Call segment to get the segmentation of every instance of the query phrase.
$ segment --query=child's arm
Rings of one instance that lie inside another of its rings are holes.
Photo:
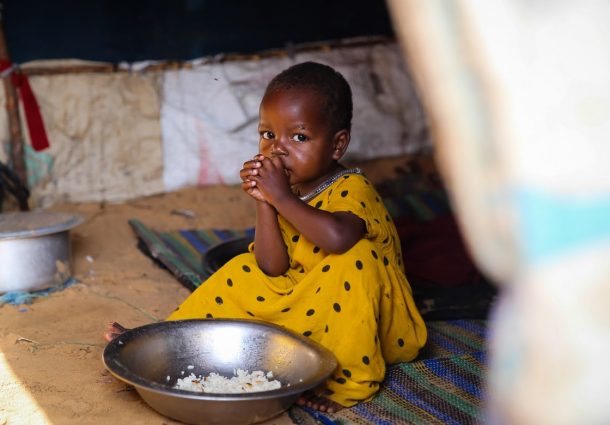
[[[243,182],[241,188],[245,191],[257,201],[256,208],[256,218],[254,248],[255,257],[258,265],[265,274],[272,276],[278,276],[284,273],[289,267],[289,259],[286,246],[282,237],[277,218],[277,212],[274,207],[267,203],[264,196],[258,188],[255,181],[250,178],[258,174],[258,169],[261,165],[260,161],[255,159],[246,162],[240,172],[240,176]]]
[[[317,209],[303,202],[290,190],[283,166],[279,158],[265,158],[260,161],[260,166],[257,171],[251,178],[255,183],[257,189],[270,205],[310,241],[328,253],[342,253],[348,250],[364,235],[365,225],[363,220],[350,212],[329,212]]]
[[[254,252],[257,263],[263,272],[270,276],[278,276],[284,273],[289,267],[289,259],[287,249],[282,237],[277,218],[277,212],[271,205],[266,202],[259,201],[257,204],[257,210],[254,245]]]

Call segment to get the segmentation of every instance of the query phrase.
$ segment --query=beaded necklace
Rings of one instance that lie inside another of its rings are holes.
[[[333,175],[323,182],[312,191],[303,196],[299,196],[300,200],[304,202],[308,202],[326,189],[341,177],[347,174],[364,174],[360,168],[351,168],[349,169],[344,169]]]

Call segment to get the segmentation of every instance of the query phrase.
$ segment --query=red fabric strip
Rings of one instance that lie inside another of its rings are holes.
[[[36,151],[42,151],[50,146],[43,120],[38,103],[31,88],[27,75],[17,70],[11,74],[12,82],[19,94],[23,107],[33,149]],[[0,72],[11,67],[11,62],[6,60],[0,60]]]

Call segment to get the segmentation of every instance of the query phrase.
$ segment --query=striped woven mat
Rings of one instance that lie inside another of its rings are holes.
[[[138,237],[140,249],[160,264],[170,270],[182,284],[191,290],[195,289],[208,277],[202,265],[203,255],[212,247],[222,242],[241,237],[254,234],[254,228],[240,229],[205,229],[179,230],[167,232],[158,232],[151,229],[138,220],[132,218],[129,222]]]
[[[475,424],[481,421],[482,381],[486,370],[485,363],[486,321],[465,319],[461,320],[427,321],[428,342],[416,361],[391,366],[378,394],[370,401],[331,415],[297,407],[290,408],[289,414],[294,423],[303,425],[326,424],[362,425],[367,424],[389,425],[394,424]],[[129,220],[130,224],[139,238],[140,247],[144,252],[169,270],[187,288],[194,290],[207,278],[202,266],[202,256],[210,248],[221,242],[240,237],[253,234],[253,229],[204,229],[157,232],[150,229],[138,220]]]
[[[288,413],[295,424],[303,425],[324,424],[360,425],[373,424],[383,425],[398,424],[479,424],[482,420],[481,406],[483,398],[483,380],[486,369],[484,351],[456,356],[429,359],[396,365],[389,369],[379,392],[371,401],[362,403],[348,409],[344,409],[335,414],[325,414],[293,406]]]
[[[429,334],[428,342],[416,361],[390,366],[379,392],[372,400],[338,412],[334,414],[324,414],[307,408],[293,407],[288,411],[294,423],[301,425],[327,424],[358,425],[375,424],[379,425],[410,424],[477,424],[482,422],[483,382],[486,371],[485,358],[486,325],[484,320],[451,320],[427,322]]]

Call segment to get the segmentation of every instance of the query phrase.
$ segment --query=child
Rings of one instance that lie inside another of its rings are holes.
[[[412,298],[410,287],[404,274],[398,237],[394,225],[378,194],[359,169],[346,169],[338,163],[349,145],[352,113],[351,89],[343,76],[326,65],[308,62],[293,66],[279,74],[269,83],[260,106],[259,135],[259,154],[245,162],[241,171],[242,187],[256,202],[255,239],[248,252],[234,258],[207,280],[170,315],[168,320],[196,318],[252,318],[281,325],[310,337],[333,352],[338,359],[339,367],[319,391],[301,396],[298,402],[322,411],[331,412],[371,398],[377,391],[385,373],[387,363],[413,360],[427,339],[426,328]]]

